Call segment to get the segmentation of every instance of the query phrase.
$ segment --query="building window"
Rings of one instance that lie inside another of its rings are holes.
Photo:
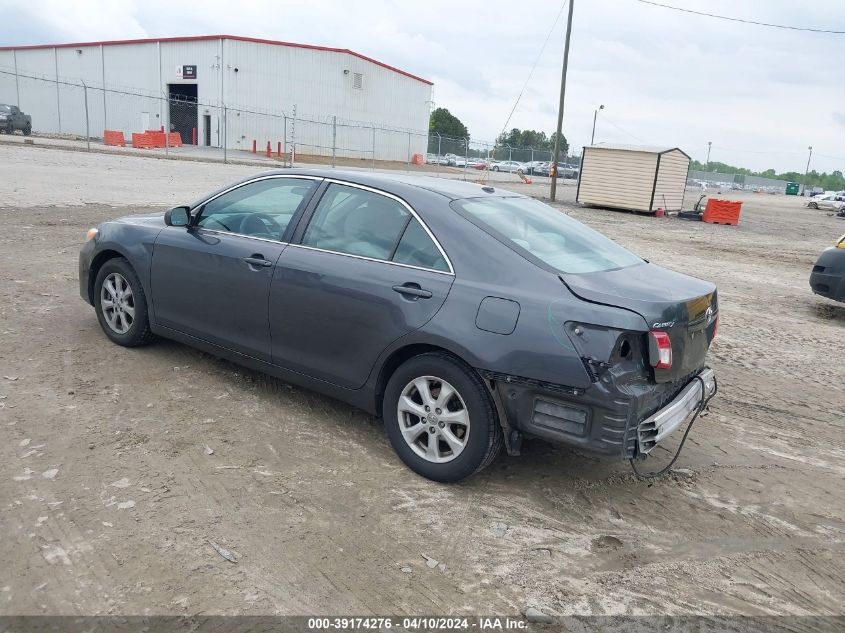
[[[353,72],[352,84],[353,88],[358,89],[363,89],[363,77],[362,73]]]

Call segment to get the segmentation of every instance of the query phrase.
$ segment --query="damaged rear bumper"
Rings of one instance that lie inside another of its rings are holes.
[[[604,377],[586,389],[573,388],[503,374],[481,371],[490,386],[506,435],[506,445],[510,453],[517,455],[519,448],[518,436],[538,437],[556,444],[567,445],[601,457],[630,459],[648,452],[679,428],[700,403],[702,397],[700,376],[705,386],[705,399],[710,397],[716,389],[715,374],[712,369],[706,368],[676,383],[656,383],[649,381],[623,383],[611,368]]]
[[[647,454],[658,444],[680,427],[701,404],[713,395],[716,389],[716,382],[714,370],[706,368],[689,383],[670,403],[637,425],[637,439],[638,453]]]

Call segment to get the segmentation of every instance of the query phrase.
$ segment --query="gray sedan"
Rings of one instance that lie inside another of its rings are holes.
[[[347,402],[383,418],[388,436],[399,457],[416,472],[436,481],[458,481],[489,465],[501,448],[518,455],[523,436],[537,437],[612,458],[642,459],[701,407],[715,391],[715,377],[704,361],[716,329],[718,304],[714,285],[655,266],[558,211],[533,199],[491,187],[431,178],[302,169],[266,173],[232,184],[190,205],[159,213],[121,218],[92,228],[79,256],[80,295],[93,306],[106,337],[122,346],[138,346],[163,336]]]

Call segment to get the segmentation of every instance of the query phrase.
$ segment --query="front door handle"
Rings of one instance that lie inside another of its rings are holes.
[[[258,267],[269,267],[273,265],[273,262],[265,259],[263,255],[259,254],[254,254],[248,257],[244,257],[243,260],[251,266]]]
[[[393,290],[409,298],[417,299],[420,298],[432,298],[432,292],[421,288],[418,284],[410,283],[401,285],[396,285],[392,286]]]

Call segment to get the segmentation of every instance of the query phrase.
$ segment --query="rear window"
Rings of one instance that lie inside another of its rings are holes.
[[[482,228],[502,241],[511,245],[518,251],[537,259],[561,273],[589,273],[626,267],[641,263],[642,259],[604,236],[550,206],[529,198],[474,198],[452,201],[453,207],[466,215]]]

